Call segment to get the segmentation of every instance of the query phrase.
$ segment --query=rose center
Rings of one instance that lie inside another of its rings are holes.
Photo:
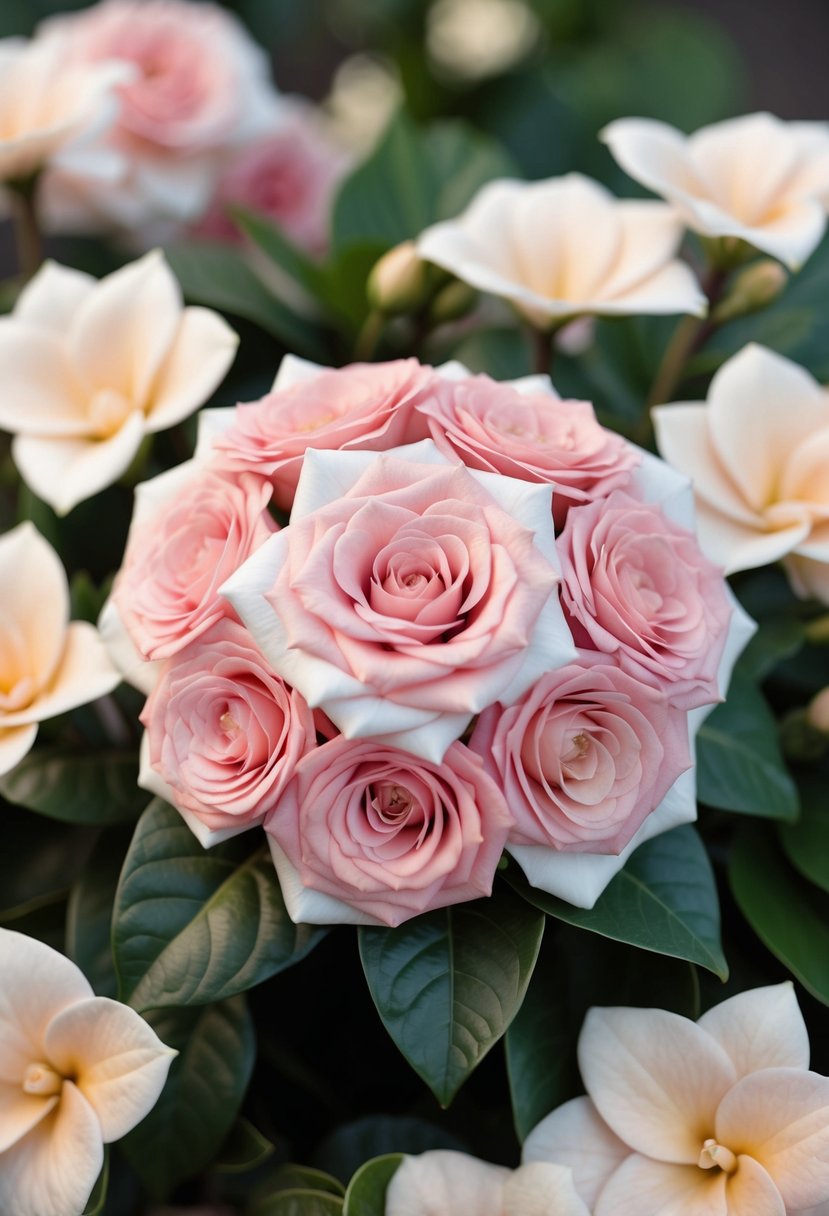
[[[225,710],[221,715],[219,719],[219,727],[229,736],[234,737],[241,732],[241,728],[234,718],[229,710]]]
[[[90,424],[95,436],[100,439],[108,438],[118,431],[135,407],[120,392],[107,388],[96,391],[89,403],[88,415]]]
[[[308,421],[303,424],[296,427],[297,433],[308,433],[318,430],[336,420],[337,415],[333,413],[329,413]]]
[[[706,1170],[716,1168],[727,1174],[733,1173],[737,1167],[737,1158],[731,1150],[724,1146],[719,1145],[714,1138],[705,1139],[698,1161],[699,1167]]]
[[[48,1064],[38,1062],[32,1064],[27,1068],[22,1085],[23,1091],[28,1094],[39,1096],[52,1096],[60,1094],[63,1084],[64,1078]]]
[[[404,787],[392,782],[393,784],[381,785],[372,801],[377,811],[386,822],[394,822],[404,818],[410,813],[413,803],[412,794]]]

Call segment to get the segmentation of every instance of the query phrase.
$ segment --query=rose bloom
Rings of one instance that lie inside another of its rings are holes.
[[[653,411],[658,444],[666,460],[693,479],[701,545],[712,560],[724,566],[727,573],[760,566],[783,558],[796,593],[829,602],[829,483],[825,474],[829,457],[829,395],[806,370],[773,352],[752,343],[724,364],[711,381],[707,402],[675,403]]]
[[[313,717],[303,699],[270,670],[244,628],[233,620],[221,620],[167,662],[140,716],[146,729],[139,784],[174,805],[205,848],[258,824],[274,808],[299,759],[317,741]]]
[[[162,1091],[175,1052],[163,1044],[149,1025],[134,1010],[109,998],[97,997],[76,964],[41,942],[0,927],[0,1210],[12,1216],[71,1216],[83,1212],[105,1160],[103,1146],[124,1136],[150,1112]]]
[[[222,162],[230,151],[272,129],[279,111],[267,56],[252,40],[241,22],[219,5],[182,0],[105,0],[81,11],[55,16],[40,27],[40,36],[55,46],[68,63],[85,66],[113,60],[132,66],[133,80],[121,86],[119,119],[102,144],[112,163],[106,174],[89,174],[84,165],[65,158],[61,176],[45,183],[49,207],[58,225],[95,229],[107,221],[129,230],[163,216],[182,222],[196,217],[206,207]]]
[[[24,481],[61,515],[124,475],[146,435],[174,426],[201,405],[223,378],[234,357],[238,338],[218,314],[204,308],[183,306],[180,287],[160,253],[155,252],[99,280],[80,272],[48,262],[23,290],[11,315],[0,319],[0,427],[13,433],[12,454]]]
[[[588,1096],[570,1101],[541,1121],[524,1144],[524,1161],[556,1162],[572,1167],[576,1189],[595,1216],[641,1216],[644,1212],[702,1216],[784,1216],[829,1200],[829,1079],[809,1070],[809,1042],[791,983],[741,993],[710,1009],[697,1023],[659,1009],[595,1008],[589,1011],[578,1044],[579,1065]]]
[[[115,89],[131,75],[121,64],[105,63],[89,66],[68,65],[56,48],[37,41],[10,38],[0,40],[0,181],[23,180],[42,169],[45,164],[74,147],[80,155],[98,133],[115,120],[118,107]]]
[[[30,523],[24,523],[0,537],[0,586],[3,592],[0,613],[0,774],[10,771],[28,752],[36,739],[39,723],[109,693],[121,680],[109,659],[94,626],[85,622],[69,622],[69,591],[65,573],[57,554]]]
[[[507,708],[493,704],[480,715],[468,746],[482,757],[486,769],[502,788],[516,823],[510,834],[510,844],[543,845],[562,851],[618,854],[691,763],[686,712],[670,705],[666,694],[626,674],[602,653],[581,651],[576,662],[543,676],[519,702]]]
[[[426,436],[426,426],[412,410],[416,394],[432,381],[434,374],[413,358],[377,364],[355,364],[336,370],[323,369],[288,357],[283,363],[271,392],[258,402],[237,406],[231,425],[214,439],[212,449],[217,466],[234,471],[249,470],[272,479],[275,504],[288,511],[291,507],[307,449],[383,451]]]
[[[220,585],[277,529],[266,508],[271,496],[270,484],[250,473],[234,479],[190,461],[137,487],[136,504],[123,562],[114,586],[112,601],[134,644],[144,658],[163,659],[177,653],[233,611],[219,592]]]
[[[239,243],[244,239],[229,210],[233,207],[241,207],[265,216],[276,223],[295,244],[314,255],[324,254],[328,241],[329,225],[335,190],[349,163],[344,151],[327,136],[313,106],[300,104],[297,99],[285,103],[281,121],[273,131],[238,151],[221,174],[206,212],[193,230],[197,236],[229,243]]]
[[[273,667],[315,707],[320,707],[348,738],[369,736],[437,762],[475,714],[496,699],[515,700],[543,672],[571,659],[574,649],[557,600],[558,576],[548,488],[447,464],[430,441],[386,453],[307,451],[289,527],[276,534],[223,588]]]
[[[553,486],[553,509],[557,527],[562,526],[568,505],[592,501],[631,483],[631,471],[640,461],[638,449],[599,424],[589,401],[562,401],[552,392],[522,391],[521,387],[500,383],[483,374],[463,378],[445,377],[430,381],[417,397],[416,410],[427,418],[430,434],[440,452],[459,459],[469,467]]]
[[[667,124],[647,119],[628,118],[612,122],[601,134],[616,159],[630,176],[666,199],[693,230],[707,237],[740,239],[797,269],[820,242],[826,223],[826,206],[829,201],[829,124],[821,122],[784,122],[764,112],[712,124],[687,137]]]
[[[707,303],[689,268],[674,258],[682,237],[682,223],[671,208],[653,201],[618,201],[597,183],[576,173],[535,183],[505,180],[486,183],[459,218],[434,225],[418,239],[419,254],[479,290],[508,299],[534,326],[545,328],[582,314],[615,315],[662,313],[705,313]]]
[[[469,1213],[475,1216],[589,1216],[588,1209],[576,1193],[569,1169],[547,1163],[533,1162],[512,1170],[484,1162],[460,1152],[445,1150],[432,1150],[416,1156],[406,1156],[387,1187],[384,1216],[446,1216],[450,1213]]]
[[[603,501],[571,509],[558,543],[563,575],[562,603],[577,645],[615,656],[623,670],[666,690],[672,703],[686,709],[720,700],[718,669],[725,645],[731,611],[721,571],[702,554],[692,533],[672,522],[658,506],[638,501],[622,491],[616,491]]]
[[[418,914],[491,894],[493,879],[512,819],[499,786],[485,773],[481,760],[460,743],[452,743],[440,764],[424,760],[374,740],[348,740],[340,736],[303,756],[265,827],[288,911],[296,923],[398,924]]]

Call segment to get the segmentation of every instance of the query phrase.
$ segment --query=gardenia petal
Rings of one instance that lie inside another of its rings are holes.
[[[163,1044],[149,1025],[133,1010],[118,1002],[99,996],[69,1006],[55,1017],[48,1027],[44,1041],[48,1059],[63,1076],[74,1076],[76,1085],[97,1115],[103,1142],[108,1143],[122,1137],[147,1115],[156,1103],[164,1086],[171,1063],[177,1053]]]
[[[503,1190],[503,1216],[590,1216],[588,1209],[574,1187],[571,1171],[565,1167],[538,1162],[521,1166],[506,1179]]]
[[[728,1053],[740,1077],[762,1069],[784,1067],[806,1070],[809,1066],[810,1049],[807,1029],[800,1010],[792,983],[788,981],[781,984],[753,989],[730,998],[708,1010],[698,1021],[698,1025],[714,1038]]]
[[[26,725],[53,717],[107,694],[120,683],[120,676],[111,663],[95,627],[87,622],[73,622],[67,627],[63,652],[58,668],[51,682],[29,706],[17,712],[4,715],[1,722],[10,726]]]
[[[787,1216],[786,1208],[779,1190],[765,1169],[749,1156],[742,1155],[737,1158],[737,1169],[729,1176],[726,1186],[729,1216]]]
[[[0,1080],[0,1155],[24,1136],[54,1108],[58,1101],[57,1095],[47,1097],[25,1093],[19,1083],[10,1083]]]
[[[697,1166],[701,1146],[699,1130],[712,1126],[718,1104],[737,1078],[734,1067],[724,1050],[693,1022],[662,1009],[592,1008],[587,1015],[578,1043],[579,1066],[585,1085],[602,1119],[636,1152],[673,1163]]]
[[[53,678],[62,656],[69,613],[69,594],[65,571],[55,551],[30,522],[26,522],[0,537],[0,585],[3,589],[2,625],[18,630],[24,643],[24,653],[20,657],[26,668],[16,674],[31,677],[37,693]],[[7,723],[7,714],[0,716],[0,724]],[[19,721],[8,725],[21,725]]]
[[[0,776],[10,771],[26,756],[33,745],[39,728],[35,725],[10,728],[0,727]]]
[[[171,427],[190,415],[209,396],[224,377],[234,359],[239,342],[238,336],[219,314],[205,308],[190,307],[183,310],[175,338],[162,364],[152,387],[152,403],[147,416],[147,430],[153,432]]]
[[[432,1150],[417,1156],[406,1156],[389,1183],[386,1195],[385,1216],[444,1216],[448,1213],[468,1212],[480,1216],[504,1216],[503,1190],[510,1173],[506,1168],[489,1164],[462,1153],[448,1150]]]
[[[696,1165],[670,1164],[632,1153],[613,1175],[599,1196],[594,1211],[595,1216],[678,1216],[732,1216],[726,1196],[726,1174],[718,1170],[702,1170]]]
[[[565,1103],[543,1119],[529,1134],[523,1145],[522,1160],[527,1163],[538,1162],[553,1162],[567,1166],[572,1173],[573,1181],[577,1192],[592,1211],[599,1193],[620,1164],[630,1155],[630,1148],[614,1134],[600,1117],[592,1101],[586,1097],[580,1097]]]
[[[97,282],[93,276],[73,268],[63,266],[52,260],[47,260],[22,290],[15,303],[15,319],[28,321],[41,328],[50,330],[62,337],[77,315],[79,309],[93,292]]]

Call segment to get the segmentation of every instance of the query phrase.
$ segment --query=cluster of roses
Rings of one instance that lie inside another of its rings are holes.
[[[251,206],[277,219],[294,240],[314,253],[323,251],[332,194],[347,162],[308,101],[280,96],[272,82],[269,58],[232,14],[217,5],[183,0],[105,0],[82,11],[45,20],[31,40],[0,39],[0,66],[6,86],[0,95],[0,124],[5,133],[0,148],[0,179],[19,187],[39,172],[38,205],[41,221],[56,232],[111,231],[142,249],[190,232],[220,240],[241,239],[228,211],[229,204]]]
[[[534,885],[589,907],[638,842],[696,816],[690,741],[706,707],[721,699],[731,666],[752,627],[694,539],[689,484],[658,460],[600,426],[589,403],[559,400],[545,376],[504,385],[451,364],[435,372],[413,359],[327,371],[288,356],[270,393],[259,402],[202,413],[195,459],[140,486],[124,561],[101,624],[112,653],[127,676],[147,693],[141,784],[173,802],[205,847],[263,822],[290,913],[305,922],[397,923],[420,912],[488,894],[504,846]]]

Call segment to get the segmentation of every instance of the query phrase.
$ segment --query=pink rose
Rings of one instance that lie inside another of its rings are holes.
[[[571,509],[558,543],[563,575],[562,603],[577,645],[613,655],[625,670],[649,683],[666,688],[672,703],[686,709],[720,700],[717,672],[726,641],[731,610],[721,570],[703,556],[693,534],[668,519],[659,507],[638,501],[618,490],[606,500]]]
[[[272,478],[275,502],[286,511],[291,507],[307,449],[367,450],[376,451],[386,450],[426,436],[426,426],[413,411],[414,396],[435,377],[414,358],[379,364],[354,364],[338,370],[322,369],[283,388],[276,388],[258,402],[238,406],[232,426],[214,440],[213,447],[218,464],[233,471],[250,470]]]
[[[495,872],[512,820],[499,787],[485,772],[481,760],[460,743],[453,743],[441,764],[430,763],[371,740],[350,741],[340,737],[308,753],[298,764],[295,774],[265,826],[289,912],[294,920],[311,923],[360,923],[396,925],[420,913],[490,894]]]
[[[263,215],[276,222],[289,238],[302,248],[315,254],[322,254],[327,246],[330,216],[335,189],[347,168],[348,160],[343,151],[325,133],[312,106],[302,107],[294,101],[289,112],[276,130],[242,149],[230,161],[219,180],[206,213],[196,226],[196,236],[237,244],[244,238],[229,212],[232,206],[240,206]]]
[[[640,461],[637,449],[599,424],[589,401],[561,401],[553,393],[523,392],[479,374],[462,379],[435,379],[418,397],[415,408],[428,419],[430,434],[440,450],[474,468],[554,485],[553,506],[557,526],[562,526],[569,504],[593,501],[629,484],[632,470]]]
[[[575,663],[543,676],[519,702],[507,708],[496,705],[482,712],[468,746],[482,757],[486,769],[500,785],[516,821],[509,842],[520,845],[547,845],[557,850],[584,853],[619,853],[685,770],[691,767],[686,711],[670,705],[666,694],[626,674],[603,654],[583,650]]]
[[[308,451],[289,527],[276,534],[223,588],[275,669],[315,707],[320,706],[348,738],[371,736],[437,762],[474,714],[498,698],[509,701],[521,695],[541,673],[572,658],[572,641],[559,610],[549,488],[479,473],[446,463],[429,441],[387,454]]]
[[[205,847],[260,823],[273,810],[300,757],[316,743],[313,715],[302,698],[271,671],[244,627],[225,618],[167,663],[140,716],[147,732],[140,784],[174,803]]]
[[[181,466],[139,487],[138,505],[128,539],[123,566],[117,578],[112,599],[135,646],[147,659],[163,659],[175,654],[225,616],[232,614],[228,604],[219,594],[219,587],[278,527],[266,510],[272,491],[267,481],[248,473],[235,479],[214,470],[187,468]],[[156,510],[141,509],[150,494],[155,500]]]

